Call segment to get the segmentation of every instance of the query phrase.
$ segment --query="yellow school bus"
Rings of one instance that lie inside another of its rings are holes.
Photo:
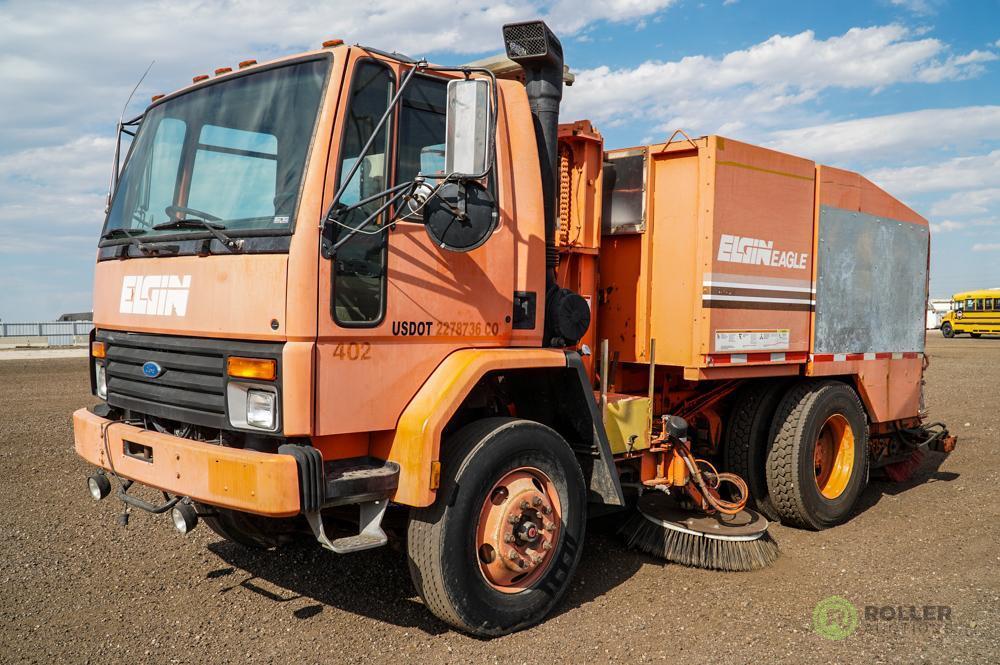
[[[951,310],[944,317],[941,324],[941,331],[944,337],[951,338],[959,334],[968,333],[974,338],[978,338],[983,335],[1000,335],[1000,289],[995,288],[958,293],[953,296]]]

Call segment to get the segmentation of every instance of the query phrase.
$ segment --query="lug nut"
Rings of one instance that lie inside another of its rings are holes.
[[[532,505],[535,507],[538,507],[542,505],[542,500],[541,498],[536,496],[532,501]]]
[[[515,537],[511,534],[505,534],[504,538],[504,542],[507,543],[512,543],[515,541]]]
[[[526,500],[522,500],[520,504],[521,511],[522,510],[527,510],[530,506],[530,505]]]
[[[546,541],[542,543],[542,548],[544,551],[548,551],[552,549],[552,545],[550,541]]]
[[[516,551],[512,549],[513,550],[510,550],[508,554],[508,558],[512,561],[517,561],[519,557]]]
[[[545,530],[551,532],[555,530],[555,526],[553,522],[547,522],[545,525]]]
[[[515,524],[518,522],[519,518],[516,514],[511,514],[508,518],[508,522],[511,524]]]
[[[550,513],[551,512],[551,508],[550,507],[546,505],[541,508],[541,512],[546,515]]]
[[[531,556],[532,562],[537,565],[538,564],[542,562],[543,558],[541,555],[539,555],[535,554]]]

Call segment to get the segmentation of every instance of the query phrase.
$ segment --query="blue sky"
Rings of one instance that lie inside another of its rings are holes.
[[[180,88],[194,75],[250,57],[262,60],[311,48],[331,36],[453,64],[500,52],[500,24],[543,15],[562,38],[567,61],[579,77],[564,99],[563,120],[593,119],[611,148],[660,140],[679,127],[693,134],[720,133],[862,172],[932,221],[931,294],[942,297],[967,288],[1000,287],[1000,0],[880,0],[830,3],[751,0],[521,0],[473,1],[265,2],[261,0],[181,0],[133,3],[126,12],[113,0],[72,3],[0,0],[0,232],[0,318],[7,321],[50,319],[66,311],[89,311],[96,241],[101,226],[117,115],[129,91],[151,59],[157,61],[130,110],[138,113],[152,94]]]

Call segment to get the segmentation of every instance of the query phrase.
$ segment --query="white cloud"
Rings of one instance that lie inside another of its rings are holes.
[[[976,252],[983,252],[1000,251],[1000,243],[977,243],[973,245],[972,250]]]
[[[137,108],[144,107],[151,94],[176,89],[198,74],[251,57],[262,60],[319,46],[323,40],[334,37],[418,56],[434,53],[452,53],[456,64],[474,55],[502,51],[500,26],[506,22],[543,17],[564,40],[599,21],[637,22],[669,7],[677,0],[497,0],[434,0],[338,2],[295,0],[278,4],[264,0],[205,1],[197,0],[130,4],[126,10],[115,0],[57,4],[49,0],[15,0],[0,4],[0,88],[6,92],[0,110],[0,153],[31,146],[67,142],[83,127],[87,132],[112,126],[129,91],[150,60],[157,60],[148,80],[139,91]]]
[[[973,106],[948,109],[931,109],[836,122],[773,132],[768,145],[777,149],[803,154],[819,161],[857,160],[878,161],[890,153],[899,158],[914,155],[926,155],[929,149],[939,154],[942,149],[978,145],[985,141],[1000,140],[1000,106]]]
[[[823,91],[831,88],[880,90],[890,85],[909,82],[932,83],[976,76],[982,72],[984,63],[997,59],[998,55],[984,50],[955,55],[940,39],[919,38],[900,24],[866,28],[852,28],[843,34],[819,40],[812,30],[789,36],[776,35],[745,50],[731,52],[722,57],[693,56],[670,62],[647,61],[633,68],[612,69],[606,66],[577,72],[577,82],[565,95],[564,118],[588,117],[604,123],[637,119],[656,123],[662,132],[679,125],[698,133],[709,133],[736,117],[749,126],[772,126],[780,112],[787,123],[789,112],[814,99]]]
[[[903,8],[917,14],[924,15],[935,13],[941,0],[891,0],[892,5]]]
[[[932,233],[939,233],[960,230],[966,228],[966,223],[950,220],[946,220],[938,223],[931,222],[930,226]]]
[[[897,195],[985,188],[994,186],[1000,187],[1000,150],[996,150],[984,155],[956,157],[926,165],[880,169],[867,173],[868,177],[881,186]]]
[[[955,192],[936,202],[929,210],[930,215],[934,217],[941,217],[988,216],[996,213],[1000,208],[1000,186],[976,190]]]

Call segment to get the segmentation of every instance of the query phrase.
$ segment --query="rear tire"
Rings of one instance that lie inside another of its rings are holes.
[[[460,630],[479,636],[500,636],[539,623],[563,596],[577,567],[582,550],[586,521],[586,488],[578,460],[561,435],[539,423],[511,418],[489,418],[467,425],[450,438],[443,449],[442,481],[434,505],[412,511],[408,534],[409,564],[413,583],[425,604],[437,617]],[[491,566],[507,566],[502,558],[524,545],[520,539],[496,551],[490,544],[491,521],[482,519],[495,507],[504,511],[530,505],[519,502],[526,473],[548,482],[534,482],[544,496],[551,496],[554,510],[546,503],[536,513],[530,508],[522,510],[522,521],[512,528],[520,534],[528,516],[548,533],[550,548],[530,550],[543,559],[531,572],[522,574],[501,568],[498,575]],[[503,578],[504,573],[517,575],[528,583]],[[520,476],[520,480],[512,481],[508,492],[507,479]],[[542,508],[550,510],[542,516]]]
[[[953,328],[951,324],[946,322],[941,325],[941,332],[944,337],[949,339],[955,337],[955,333]]]
[[[975,339],[981,338],[981,333],[970,333],[970,336],[973,338],[977,338]]]
[[[780,519],[770,500],[766,477],[767,458],[770,447],[770,431],[771,423],[779,402],[788,385],[785,381],[770,381],[762,383],[752,383],[738,393],[726,424],[723,458],[723,465],[729,471],[737,474],[747,482],[750,495],[751,506],[772,520]]]
[[[868,426],[866,414],[856,392],[848,385],[839,381],[825,380],[804,382],[793,387],[780,402],[771,429],[771,449],[767,459],[766,478],[772,503],[783,524],[821,530],[846,521],[867,482],[868,474]]]

